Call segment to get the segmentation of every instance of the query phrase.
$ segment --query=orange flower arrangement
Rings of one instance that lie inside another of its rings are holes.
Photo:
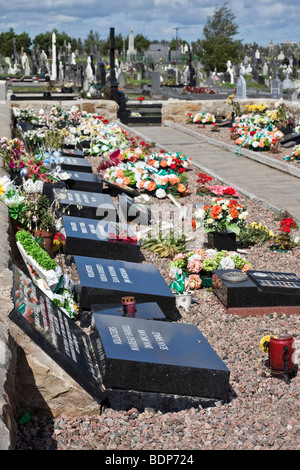
[[[220,205],[217,205],[213,206],[211,211],[210,214],[214,219],[217,219],[218,217],[222,212],[222,207]]]
[[[154,191],[156,188],[156,183],[154,181],[150,181],[148,185],[147,186],[147,190],[150,191]]]

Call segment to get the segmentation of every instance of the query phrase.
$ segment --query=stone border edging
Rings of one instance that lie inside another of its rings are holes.
[[[278,170],[296,177],[300,179],[300,168],[295,167],[284,162],[278,161],[270,157],[266,156],[261,153],[257,154],[253,151],[244,148],[240,148],[240,154],[245,157]],[[231,152],[235,153],[237,149],[233,146],[224,142],[218,141],[206,136],[203,136],[196,132],[188,129],[170,121],[165,121],[164,125],[181,131],[191,135],[196,138],[203,140],[210,144]]]

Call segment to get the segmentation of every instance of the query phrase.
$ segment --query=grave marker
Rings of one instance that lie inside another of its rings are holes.
[[[196,326],[188,324],[182,324],[104,315],[96,315],[95,320],[96,331],[91,338],[99,363],[104,386],[108,389],[123,389],[147,392],[154,392],[199,397],[226,399],[228,391],[230,373],[228,369]]]
[[[77,217],[90,218],[115,222],[117,221],[117,210],[111,197],[106,194],[81,191],[65,190],[55,189],[54,187],[53,193],[59,204],[59,209],[57,210],[63,214]]]
[[[237,314],[245,316],[250,315],[261,315],[278,311],[285,313],[300,313],[300,279],[294,273],[282,273],[262,271],[248,271],[247,276],[239,281],[234,281],[228,280],[228,275],[229,271],[223,270],[215,270],[213,273],[212,285],[214,293],[219,300],[226,309],[228,313]],[[239,274],[239,270],[232,270],[231,273]]]
[[[61,170],[78,171],[92,173],[92,167],[90,163],[89,163],[87,159],[78,157],[64,157],[64,160],[62,164],[61,162]]]
[[[92,304],[109,303],[120,303],[123,296],[131,296],[135,297],[137,303],[153,302],[157,303],[167,318],[174,320],[178,315],[175,308],[175,296],[166,283],[156,266],[142,263],[137,263],[118,260],[109,260],[100,258],[84,257],[75,255],[74,259],[81,284],[80,303],[80,310],[90,310]]]
[[[63,216],[62,219],[65,231],[66,238],[64,248],[65,254],[111,259],[125,260],[138,262],[140,258],[140,244],[133,238],[134,234],[128,225],[113,222],[77,217]],[[132,243],[129,243],[129,237],[132,237]],[[119,242],[117,236],[122,236]]]
[[[10,319],[20,327],[25,333],[32,340],[84,389],[98,402],[102,402],[106,397],[102,384],[97,371],[97,365],[90,353],[91,345],[89,336],[84,333],[71,318],[66,315],[44,292],[40,290],[22,270],[17,265],[12,266],[14,283],[13,292],[14,309],[10,314]]]

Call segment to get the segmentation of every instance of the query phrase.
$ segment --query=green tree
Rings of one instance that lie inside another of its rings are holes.
[[[40,50],[44,50],[47,54],[48,53],[49,48],[52,48],[52,33],[55,32],[56,34],[56,45],[57,49],[62,48],[63,48],[65,42],[66,44],[71,43],[72,45],[72,38],[69,36],[64,32],[60,33],[55,29],[53,29],[52,32],[41,33],[38,35],[33,39],[33,43],[35,47],[39,46]]]
[[[141,34],[137,34],[134,38],[134,45],[135,49],[139,52],[142,52],[149,49],[151,42],[148,38]],[[128,43],[128,39],[127,37],[127,41]]]
[[[226,71],[226,64],[228,60],[234,61],[238,60],[241,42],[232,38],[238,33],[238,27],[235,23],[235,17],[231,10],[227,6],[227,2],[222,6],[216,8],[214,14],[208,17],[207,22],[203,29],[204,39],[197,41],[194,45],[196,48],[196,52],[207,70],[212,70],[216,69],[218,72],[222,72]]]
[[[26,53],[30,53],[31,40],[28,34],[24,32],[18,35],[14,32],[13,28],[10,28],[9,31],[0,33],[0,52],[2,56],[12,57],[13,51],[13,43],[15,38],[16,52],[20,54],[22,46]]]

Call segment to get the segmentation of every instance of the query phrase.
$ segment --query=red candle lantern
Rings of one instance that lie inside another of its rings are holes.
[[[295,365],[293,364],[292,357],[294,353],[293,343],[294,339],[292,335],[282,335],[276,338],[272,336],[270,337],[269,346],[269,353],[270,367],[273,373],[288,373],[295,369]]]
[[[129,296],[125,297],[122,297],[121,301],[123,306],[123,308],[124,316],[131,317],[135,317],[136,309],[135,305],[136,305],[135,297]]]

